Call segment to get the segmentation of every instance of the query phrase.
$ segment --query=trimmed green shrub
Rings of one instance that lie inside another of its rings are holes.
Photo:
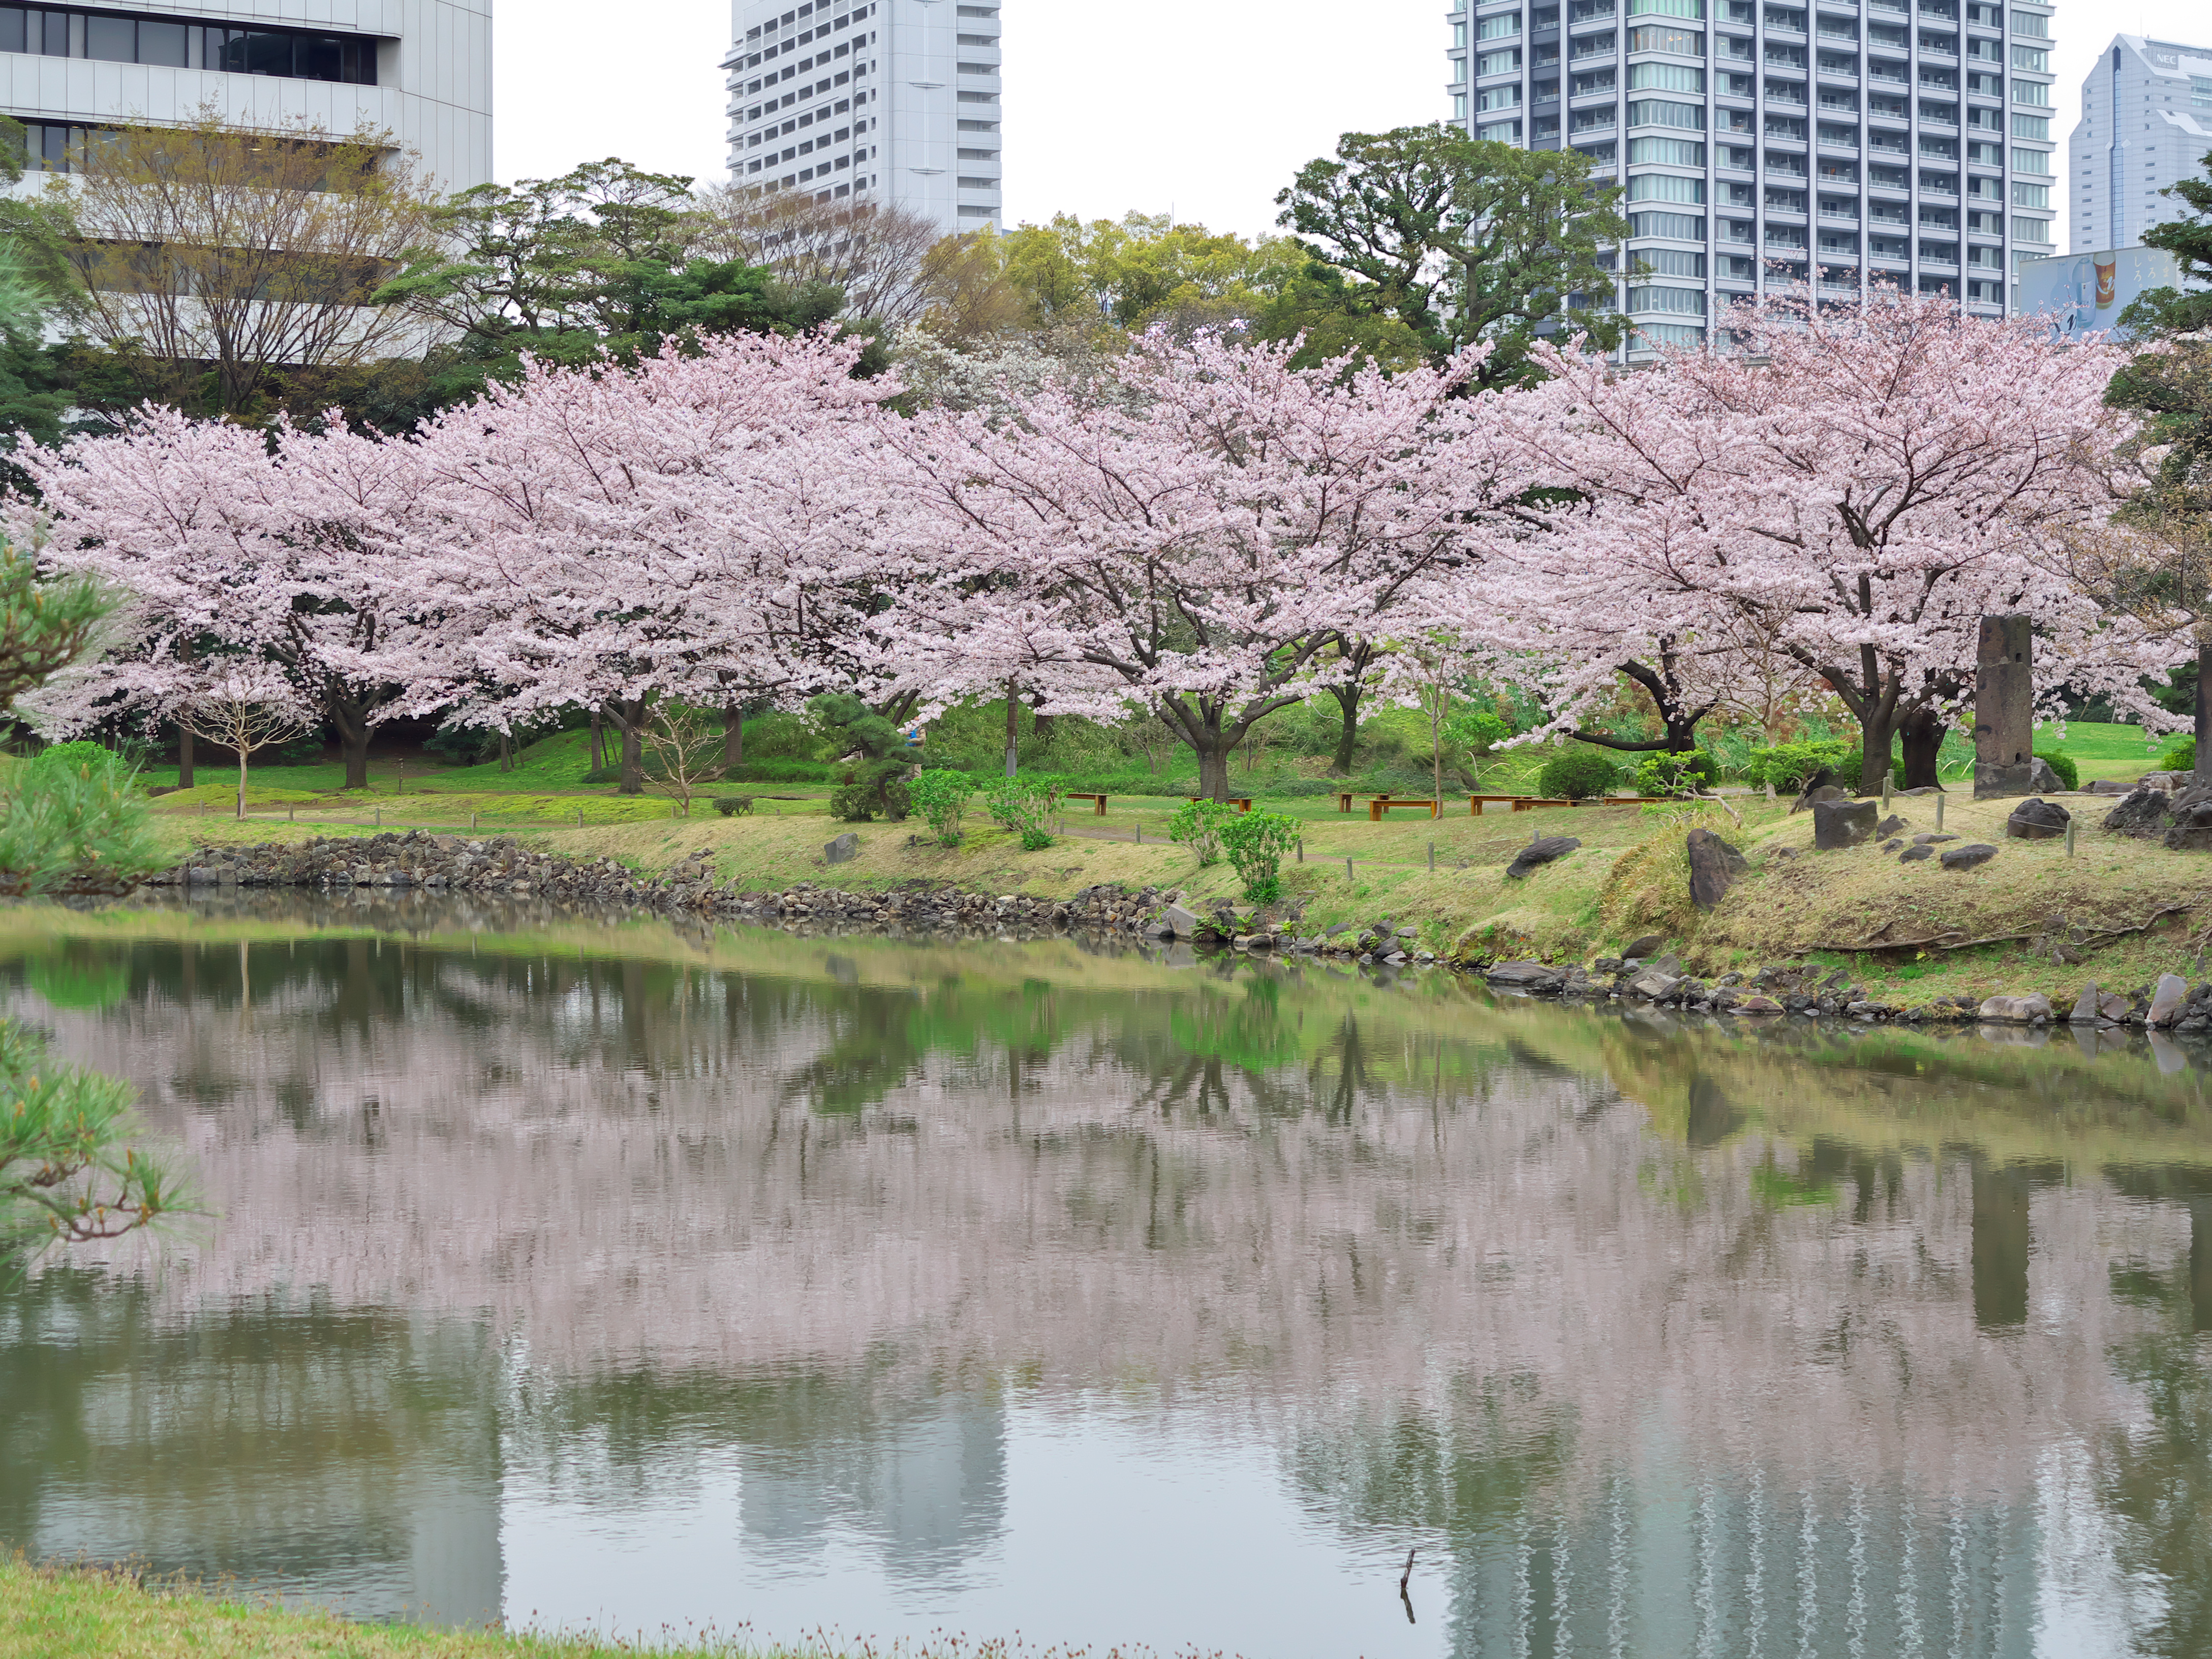
[[[2195,739],[2192,736],[2174,739],[2161,753],[2155,769],[2172,772],[2193,772],[2195,763]]]
[[[766,760],[744,763],[730,775],[731,781],[786,783],[822,783],[840,781],[845,775],[845,769],[822,763],[782,760]],[[609,781],[619,775],[610,768],[605,775]],[[587,781],[598,781],[602,775],[594,772]]]
[[[716,797],[714,803],[718,813],[724,817],[752,815],[757,798],[748,795]]]
[[[1559,751],[1546,761],[1539,775],[1539,793],[1550,798],[1587,799],[1601,795],[1618,782],[1621,769],[1609,757],[1589,749],[1569,749]]]
[[[1795,793],[1802,790],[1806,781],[1825,768],[1849,775],[1850,787],[1856,787],[1859,747],[1846,738],[1808,739],[1751,750],[1742,770],[1745,780],[1754,786],[1771,785],[1778,793]]]
[[[840,822],[865,823],[872,821],[880,804],[878,790],[873,785],[849,784],[835,790],[830,799],[830,817]]]
[[[1246,814],[1232,813],[1219,830],[1219,841],[1243,884],[1245,898],[1253,903],[1272,903],[1281,896],[1279,870],[1282,859],[1296,847],[1301,830],[1297,820],[1288,815],[1255,811]]]
[[[960,843],[962,815],[975,788],[975,781],[963,773],[944,769],[925,771],[906,787],[913,806],[927,820],[940,845],[951,847]]]
[[[1193,849],[1201,869],[1218,862],[1224,848],[1225,826],[1240,817],[1235,808],[1208,798],[1187,802],[1174,813],[1170,821],[1170,839]]]
[[[2059,750],[2035,750],[2035,757],[2043,760],[2059,778],[2068,791],[2078,790],[2078,767],[2074,759]]]
[[[995,823],[1018,836],[1024,850],[1041,850],[1052,845],[1064,787],[1064,780],[1041,775],[1000,779],[984,791],[987,810]]]
[[[51,744],[33,757],[41,765],[64,765],[74,769],[87,763],[103,766],[117,759],[113,752],[98,742],[81,739]]]
[[[1700,750],[1689,753],[1662,752],[1647,755],[1636,767],[1636,781],[1638,793],[1646,795],[1686,794],[1711,788],[1717,781],[1720,770],[1711,756]]]

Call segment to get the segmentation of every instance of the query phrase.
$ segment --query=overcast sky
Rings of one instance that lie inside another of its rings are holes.
[[[1008,219],[1040,221],[1065,210],[1091,219],[1141,209],[1251,234],[1273,226],[1274,197],[1304,162],[1329,151],[1340,132],[1434,121],[1445,114],[1445,0],[1120,0],[1110,8],[1070,0],[1001,0],[1006,78],[1005,163]],[[615,155],[650,167],[716,179],[724,172],[724,95],[718,61],[726,49],[731,12],[726,0],[633,0],[627,15],[652,27],[611,27],[604,0],[508,0],[495,25],[496,167],[502,179],[557,174],[580,161]],[[2094,7],[2063,3],[2056,15],[2056,133],[2063,143],[2079,116],[2079,86],[2099,54],[2120,31],[2212,47],[2212,9],[2203,0],[2123,0]]]

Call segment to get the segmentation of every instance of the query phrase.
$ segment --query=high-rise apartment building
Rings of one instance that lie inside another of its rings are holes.
[[[149,0],[132,6],[0,4],[0,111],[27,125],[33,168],[67,172],[72,150],[105,125],[191,121],[210,106],[237,126],[278,128],[304,118],[337,135],[366,127],[392,132],[441,188],[454,191],[492,180],[491,0]]]
[[[2212,149],[2212,47],[2194,47],[2118,35],[2082,85],[2081,120],[2070,137],[2067,185],[2072,248],[2077,252],[2137,246],[2150,225],[2182,216],[2186,205],[2159,194],[2179,180],[2203,175],[2205,157]]]
[[[2008,0],[1470,0],[1451,17],[1455,118],[1476,136],[1543,149],[1570,146],[1591,156],[1596,178],[1625,185],[1622,210],[1631,226],[1616,299],[1644,344],[1699,341],[1723,306],[1765,289],[1815,283],[1822,297],[1856,296],[1871,283],[1956,295],[1972,313],[2001,314],[2019,260],[2053,252],[2050,5]]]
[[[1000,13],[997,3],[949,3],[945,0],[770,0],[767,4],[735,0],[732,48],[726,58],[732,182],[758,189],[809,192],[823,203],[860,198],[913,210],[933,220],[948,234],[997,222],[1002,211]]]

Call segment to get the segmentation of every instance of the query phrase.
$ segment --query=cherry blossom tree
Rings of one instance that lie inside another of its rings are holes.
[[[1229,756],[1260,719],[1308,695],[1337,638],[1389,635],[1395,610],[1419,578],[1466,556],[1472,526],[1515,486],[1498,467],[1494,396],[1455,398],[1474,359],[1389,377],[1371,366],[1292,369],[1290,348],[1233,346],[1205,337],[1183,345],[1155,337],[1109,368],[1121,396],[1076,395],[1057,383],[1007,392],[1007,417],[948,410],[883,424],[883,443],[903,465],[884,484],[902,519],[884,552],[902,585],[895,636],[903,672],[939,699],[1015,679],[1038,693],[1040,710],[1121,719],[1133,698],[1149,707],[1198,757],[1202,794],[1226,799]]]
[[[249,757],[255,750],[288,742],[314,728],[316,715],[295,700],[295,689],[278,668],[265,661],[246,659],[204,664],[201,672],[173,688],[165,711],[181,726],[220,747],[234,750],[239,758],[235,817],[241,822],[246,817]]]
[[[1592,674],[1663,645],[1697,666],[1692,682],[1742,670],[1747,640],[1767,641],[1838,697],[1863,728],[1863,787],[1877,786],[1899,730],[1914,731],[1915,782],[1929,782],[1943,722],[1971,689],[1980,617],[2025,613],[2034,622],[2045,694],[2067,683],[2160,718],[2136,681],[2160,649],[2126,619],[2105,613],[2058,572],[2054,552],[2073,530],[2106,512],[2113,454],[2133,421],[2102,401],[2120,355],[2099,345],[2055,348],[2039,323],[1969,319],[1944,298],[1887,293],[1856,306],[1814,307],[1782,299],[1738,308],[1714,345],[1669,353],[1652,369],[1628,370],[1544,343],[1534,354],[1551,379],[1508,407],[1517,443],[1557,495],[1524,515],[1537,527],[1484,565],[1516,627],[1552,629],[1568,702],[1589,697]]]

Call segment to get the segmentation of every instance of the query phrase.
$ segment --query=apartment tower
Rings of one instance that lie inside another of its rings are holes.
[[[1636,325],[1630,351],[1702,340],[1722,307],[1764,291],[1814,283],[1821,298],[1853,298],[1874,283],[1955,295],[1973,314],[2002,314],[2019,261],[2054,252],[2050,5],[2006,0],[1469,0],[1450,18],[1455,118],[1475,136],[1547,150],[1569,146],[1590,156],[1595,179],[1625,186],[1622,210],[1631,227],[1615,301]]]
[[[2149,226],[2185,215],[2187,204],[2160,195],[2178,180],[2203,176],[2207,153],[2212,153],[2212,47],[2193,47],[2123,35],[2116,37],[2082,85],[2081,120],[2069,138],[2071,246],[2076,252],[2138,246]]]
[[[33,168],[66,173],[71,155],[93,131],[121,124],[186,122],[210,106],[232,125],[274,129],[305,118],[337,135],[365,126],[392,133],[441,187],[454,191],[492,180],[491,0],[149,0],[137,6],[0,4],[0,111],[27,125]]]
[[[823,203],[860,198],[907,209],[931,218],[947,234],[996,223],[1001,216],[1000,9],[998,4],[927,0],[829,0],[755,3],[736,0],[732,49],[723,62],[729,94],[730,166],[733,182],[761,190],[807,191]]]

